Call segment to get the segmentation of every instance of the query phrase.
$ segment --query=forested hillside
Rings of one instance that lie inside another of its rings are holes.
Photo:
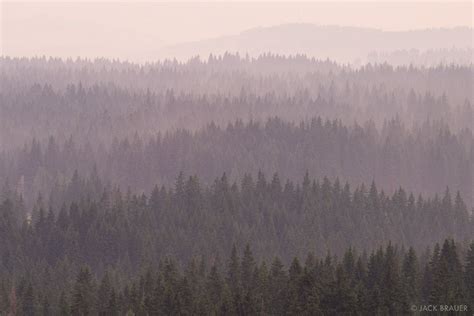
[[[348,127],[337,121],[323,121],[320,117],[298,123],[288,123],[278,118],[271,118],[264,123],[235,121],[224,128],[211,124],[196,132],[180,130],[156,134],[147,138],[136,135],[129,138],[116,139],[108,146],[100,146],[92,141],[84,144],[73,138],[61,143],[52,136],[48,141],[40,142],[34,139],[19,149],[0,154],[0,179],[7,179],[7,184],[29,199],[25,202],[29,207],[40,193],[46,196],[67,184],[76,170],[81,174],[88,175],[95,173],[104,180],[125,189],[129,187],[136,191],[150,191],[155,184],[164,185],[174,184],[178,172],[199,175],[202,182],[208,184],[225,172],[231,181],[239,180],[247,173],[256,174],[259,170],[271,175],[277,171],[283,179],[300,180],[307,170],[314,177],[340,178],[354,185],[374,181],[389,194],[402,187],[417,194],[439,195],[449,186],[452,190],[461,192],[468,206],[472,206],[472,198],[474,167],[474,142],[470,129],[453,134],[447,126],[437,123],[426,123],[409,129],[398,119],[387,121],[381,129],[377,129],[371,121],[361,126],[357,123]]]
[[[474,309],[474,204],[473,71],[472,66],[415,67],[368,64],[359,68],[298,56],[288,57],[266,54],[256,58],[227,54],[202,60],[197,57],[185,63],[165,61],[141,65],[104,59],[0,58],[0,315],[405,315],[425,304],[442,304]]]
[[[434,68],[394,67],[387,65],[367,65],[358,70],[331,62],[309,59],[304,56],[288,57],[265,55],[253,60],[227,54],[221,57],[210,56],[204,63],[197,58],[186,63],[168,62],[140,65],[104,60],[89,61],[85,60],[29,59],[13,59],[6,57],[0,58],[0,131],[1,149],[24,145],[33,136],[44,141],[52,134],[63,141],[72,135],[78,140],[110,143],[114,137],[131,136],[135,133],[145,136],[175,128],[199,129],[212,121],[225,127],[229,122],[239,118],[245,120],[264,120],[274,116],[296,122],[312,116],[319,116],[325,119],[339,119],[347,125],[373,120],[378,127],[398,115],[407,126],[440,119],[455,131],[472,127],[473,79],[471,66],[442,66]]]
[[[239,183],[230,182],[225,174],[213,181],[212,185],[203,185],[197,176],[186,177],[180,173],[173,187],[155,187],[151,193],[138,195],[105,185],[96,177],[84,179],[76,173],[69,185],[53,195],[49,201],[40,197],[29,216],[21,198],[12,192],[2,205],[2,231],[4,242],[0,247],[4,268],[8,271],[20,271],[26,255],[28,262],[46,262],[53,265],[67,257],[78,263],[86,263],[95,269],[104,265],[121,263],[136,268],[144,260],[154,260],[170,254],[182,262],[199,255],[209,259],[224,256],[232,244],[243,245],[250,242],[260,258],[270,258],[278,254],[286,263],[294,256],[302,257],[310,250],[320,254],[331,253],[340,254],[349,246],[370,250],[390,242],[421,250],[449,236],[459,241],[469,241],[474,234],[474,222],[470,219],[468,210],[459,192],[452,192],[448,189],[440,196],[416,196],[400,187],[393,195],[378,189],[375,183],[362,185],[351,189],[350,185],[324,178],[316,180],[307,175],[297,183],[280,179],[277,174],[269,177],[262,173],[255,176],[245,175]]]
[[[211,53],[223,54],[227,51],[238,52],[254,57],[267,52],[285,55],[303,53],[316,58],[325,59],[330,58],[340,63],[363,64],[371,61],[370,54],[374,52],[388,52],[398,53],[402,50],[415,51],[413,50],[429,51],[435,49],[469,49],[473,47],[472,27],[464,27],[401,31],[390,31],[367,27],[350,27],[335,25],[321,25],[305,23],[286,23],[281,25],[252,28],[235,35],[212,38],[207,40],[185,43],[163,48],[156,51],[164,56],[184,60],[196,55],[207,56]],[[436,66],[441,63],[448,64],[454,63],[468,65],[472,64],[472,55],[465,59],[457,58],[456,53],[452,51],[439,58],[428,54],[423,60],[406,55],[402,64],[407,65],[411,64],[418,65]],[[401,59],[387,56],[381,60],[398,65]],[[319,9],[308,7],[302,10],[317,10]],[[341,9],[350,12],[351,8]]]
[[[469,244],[474,234],[474,224],[460,195],[447,190],[442,197],[416,197],[401,188],[391,196],[377,189],[374,183],[353,188],[336,180],[303,178],[302,182],[281,181],[277,174],[270,178],[260,172],[255,178],[247,174],[240,183],[230,183],[225,174],[208,186],[202,185],[197,177],[178,175],[174,187],[155,188],[149,195],[136,195],[109,187],[96,177],[84,179],[76,173],[69,184],[48,203],[39,197],[30,217],[20,197],[10,191],[0,206],[0,310],[26,315],[75,314],[116,314],[253,315],[264,313],[275,315],[362,313],[402,314],[422,304],[450,304],[472,308],[474,301],[474,244]],[[439,247],[446,235],[458,241],[447,240]],[[237,250],[245,248],[241,256]]]
[[[248,244],[241,255],[235,246],[225,258],[207,261],[201,257],[194,258],[183,267],[171,257],[164,257],[158,262],[146,262],[133,272],[123,267],[105,268],[99,273],[95,273],[86,265],[78,265],[67,259],[51,268],[43,265],[34,267],[35,273],[27,272],[6,276],[0,286],[0,310],[22,315],[240,315],[346,315],[366,314],[399,315],[420,312],[429,305],[455,312],[463,313],[474,308],[474,243],[467,247],[460,247],[451,240],[445,240],[441,247],[439,243],[422,253],[389,244],[369,253],[361,252],[349,247],[341,257],[331,256],[317,257],[310,251],[303,261],[295,257],[287,266],[277,257],[268,261],[256,259]]]
[[[166,61],[142,65],[106,60],[21,59],[5,57],[0,58],[0,184],[6,183],[24,196],[26,204],[30,207],[40,192],[47,197],[54,186],[63,186],[77,169],[82,174],[90,174],[95,170],[102,179],[135,191],[148,192],[156,184],[170,185],[180,171],[197,175],[207,184],[224,172],[234,181],[246,174],[261,170],[269,174],[276,172],[294,181],[302,177],[307,170],[315,177],[339,177],[353,185],[375,181],[390,194],[400,186],[416,193],[433,195],[444,191],[446,186],[461,192],[470,209],[473,201],[474,156],[473,151],[472,66],[442,66],[434,68],[394,67],[386,64],[365,66],[357,70],[328,61],[320,61],[303,56],[287,57],[268,54],[255,58],[242,58],[237,55],[226,54],[222,56],[210,56],[205,62],[197,58],[185,63]]]

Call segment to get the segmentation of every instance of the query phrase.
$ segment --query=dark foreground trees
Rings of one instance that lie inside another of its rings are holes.
[[[256,259],[248,244],[241,254],[234,246],[229,257],[222,261],[195,257],[185,267],[167,256],[155,264],[143,263],[135,274],[128,275],[124,274],[120,263],[109,267],[102,273],[92,273],[89,267],[52,267],[46,270],[37,267],[25,273],[14,276],[2,275],[0,313],[16,312],[21,315],[240,315],[404,315],[429,305],[445,305],[468,311],[473,311],[472,270],[474,251],[474,242],[467,250],[466,256],[454,241],[447,239],[442,245],[436,244],[433,250],[417,254],[412,248],[406,249],[389,244],[369,253],[359,252],[349,247],[341,257],[331,256],[317,257],[309,253],[303,263],[296,256],[286,268],[277,257],[267,262]],[[57,283],[43,281],[62,273],[66,278]]]
[[[315,315],[367,314],[396,315],[408,313],[414,304],[474,305],[474,265],[473,222],[460,195],[453,197],[448,188],[441,197],[415,197],[401,188],[391,195],[377,189],[375,184],[355,188],[324,178],[318,182],[306,175],[300,183],[282,182],[277,174],[268,180],[262,172],[255,178],[247,174],[239,184],[229,182],[225,174],[209,186],[202,185],[197,177],[180,174],[172,188],[155,188],[149,197],[100,185],[95,193],[78,174],[56,199],[68,200],[61,194],[85,197],[81,200],[56,209],[40,198],[31,212],[26,212],[20,197],[14,195],[0,204],[0,312],[26,315],[113,315],[131,313],[138,315]],[[451,238],[438,245],[447,235]]]
[[[75,174],[71,182],[48,199],[40,197],[31,212],[24,208],[21,198],[13,194],[0,205],[0,236],[3,241],[0,245],[0,271],[10,272],[24,268],[24,262],[56,264],[66,259],[78,264],[87,264],[94,269],[119,262],[129,269],[134,269],[144,260],[155,262],[164,256],[170,255],[185,263],[195,255],[216,258],[224,258],[234,243],[240,247],[250,242],[260,258],[269,259],[278,254],[286,264],[294,257],[304,257],[309,250],[324,254],[329,251],[340,256],[349,245],[359,249],[374,249],[389,242],[412,247],[419,252],[449,236],[459,241],[470,241],[474,235],[474,224],[460,194],[454,194],[448,189],[440,196],[429,197],[415,196],[401,188],[390,194],[378,189],[375,184],[358,186],[354,189],[336,179],[332,181],[327,178],[316,180],[306,175],[301,182],[281,181],[277,173],[269,179],[261,172],[256,177],[246,174],[239,183],[231,183],[225,174],[217,179],[209,186],[203,185],[197,176],[185,177],[181,172],[172,188],[155,187],[149,197],[143,194],[122,193],[119,189],[101,185]],[[82,197],[81,201],[75,201],[70,197]],[[411,269],[411,262],[407,262],[407,272]],[[55,204],[63,205],[56,209]]]

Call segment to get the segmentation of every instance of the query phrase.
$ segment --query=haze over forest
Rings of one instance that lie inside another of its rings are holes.
[[[6,55],[37,57],[48,56],[67,58],[116,58],[137,62],[149,62],[167,58],[185,61],[198,55],[205,59],[212,53],[219,55],[226,52],[234,53],[239,52],[243,58],[247,52],[251,57],[270,52],[277,54],[302,54],[312,57],[346,63],[382,62],[386,59],[396,64],[412,62],[429,66],[443,62],[469,64],[473,47],[472,23],[473,9],[470,1],[462,2],[440,1],[435,3],[422,1],[397,3],[386,1],[362,2],[358,1],[336,2],[240,2],[160,2],[153,1],[144,3],[75,1],[63,3],[54,0],[50,2],[34,1],[28,3],[5,1],[0,4],[2,27],[0,50]]]
[[[0,315],[390,315],[413,314],[424,306],[449,306],[454,311],[474,312],[474,87],[472,3],[273,3],[81,3],[10,3],[2,3],[2,34],[0,64]]]
[[[438,64],[470,64],[473,56],[473,35],[472,28],[462,27],[447,29],[429,29],[405,31],[385,31],[373,28],[369,28],[334,26],[322,26],[311,24],[285,24],[279,26],[249,29],[237,35],[217,38],[168,46],[156,51],[162,56],[184,60],[196,56],[207,56],[212,53],[221,55],[227,52],[236,52],[243,56],[255,57],[262,54],[270,52],[281,55],[291,55],[302,54],[319,59],[330,59],[337,62],[359,65],[369,62],[374,63],[381,63],[388,62],[395,66],[414,64],[429,66],[434,66]]]

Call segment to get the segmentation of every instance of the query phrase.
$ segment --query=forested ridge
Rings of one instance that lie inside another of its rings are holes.
[[[175,128],[198,129],[212,121],[224,126],[238,118],[246,120],[265,120],[269,117],[278,116],[285,120],[298,121],[314,116],[342,120],[346,125],[357,121],[361,124],[371,119],[379,126],[398,115],[407,126],[426,121],[443,120],[454,131],[472,127],[472,92],[473,88],[472,67],[455,65],[425,68],[405,67],[393,67],[389,65],[367,65],[358,70],[331,62],[309,59],[304,56],[289,57],[266,55],[256,59],[246,59],[228,54],[221,57],[210,57],[207,61],[193,60],[186,63],[166,62],[141,65],[116,61],[100,60],[20,59],[4,57],[0,58],[0,125],[2,148],[21,146],[33,135],[43,141],[53,134],[63,141],[71,135],[80,141],[93,140],[110,143],[114,136],[120,137],[131,136],[135,133],[145,136]]]
[[[260,170],[268,174],[278,172],[283,179],[288,178],[294,181],[301,179],[307,170],[314,177],[340,178],[354,185],[374,181],[387,192],[392,192],[400,187],[418,194],[433,195],[444,191],[447,185],[454,191],[460,191],[468,206],[472,207],[474,183],[474,142],[471,131],[466,129],[455,134],[444,124],[427,122],[409,129],[398,119],[387,121],[380,130],[370,121],[362,126],[356,123],[349,127],[336,120],[331,121],[318,118],[302,121],[298,124],[286,122],[279,118],[272,118],[263,123],[238,120],[229,124],[224,128],[211,124],[195,132],[183,129],[158,134],[146,138],[136,135],[129,138],[117,139],[108,146],[98,146],[92,142],[82,145],[72,137],[61,143],[52,136],[45,143],[34,139],[19,150],[0,153],[0,179],[6,179],[10,186],[29,199],[25,203],[30,207],[39,193],[47,196],[70,181],[75,170],[84,175],[95,172],[104,180],[125,189],[129,187],[144,192],[150,191],[155,184],[164,185],[173,184],[179,171],[199,175],[201,182],[208,184],[225,172],[231,181],[238,180],[246,173],[256,174]]]
[[[136,268],[144,259],[155,261],[162,256],[171,255],[183,262],[198,254],[207,258],[223,256],[233,244],[242,245],[250,242],[261,258],[270,258],[276,254],[286,262],[295,256],[304,256],[309,249],[319,254],[330,252],[340,255],[349,245],[361,249],[374,249],[388,242],[423,249],[449,236],[459,241],[469,241],[473,235],[474,223],[470,219],[468,210],[459,192],[451,193],[448,187],[442,196],[427,197],[415,196],[401,188],[390,194],[378,189],[375,183],[351,188],[337,179],[331,182],[327,177],[316,181],[307,174],[300,182],[282,181],[277,174],[267,180],[263,173],[258,173],[256,179],[247,173],[239,183],[230,183],[225,174],[208,186],[202,185],[197,176],[185,177],[181,172],[172,188],[156,187],[148,196],[144,194],[122,193],[120,189],[102,185],[99,178],[82,179],[76,172],[70,184],[47,201],[40,196],[31,212],[23,205],[21,197],[11,192],[2,205],[3,238],[2,251],[3,268],[10,272],[21,270],[23,260],[55,264],[67,256],[77,263],[86,263],[94,268],[119,262]]]
[[[473,65],[441,65],[437,67],[392,66],[388,64],[369,64],[359,67],[306,57],[266,54],[253,58],[226,53],[203,60],[197,57],[186,62],[168,61],[140,64],[111,60],[0,57],[0,315],[403,315],[427,305],[465,306],[472,313],[474,306],[474,204]]]
[[[235,315],[360,315],[366,314],[409,315],[428,306],[436,306],[439,312],[442,307],[451,312],[445,314],[465,313],[474,307],[474,243],[464,249],[450,240],[445,240],[441,246],[437,243],[433,248],[417,254],[412,248],[406,249],[389,244],[369,253],[360,253],[349,247],[341,257],[332,256],[316,257],[311,251],[303,261],[296,257],[286,267],[277,256],[270,261],[256,259],[250,247],[246,246],[241,255],[234,245],[229,255],[223,260],[207,261],[201,257],[194,258],[184,267],[169,257],[162,258],[157,264],[143,263],[138,273],[127,276],[127,272],[119,267],[110,267],[96,274],[86,265],[78,266],[66,260],[53,268],[35,267],[35,273],[18,274],[16,279],[9,278],[3,279],[0,285],[0,310],[6,313],[25,315]]]
[[[276,172],[293,180],[301,178],[306,170],[318,177],[339,177],[354,185],[374,180],[388,192],[401,186],[411,191],[431,195],[441,192],[447,186],[460,191],[470,208],[473,200],[473,155],[472,67],[455,65],[423,68],[410,66],[393,67],[387,64],[368,64],[359,68],[318,60],[301,55],[290,57],[266,54],[256,58],[227,54],[204,59],[195,58],[187,62],[167,61],[139,64],[104,59],[90,60],[85,59],[65,60],[50,58],[0,58],[0,183],[8,183],[22,193],[29,207],[40,191],[46,196],[55,184],[63,185],[76,169],[83,174],[90,173],[95,166],[101,178],[125,188],[146,192],[156,183],[169,185],[180,171],[198,175],[205,184],[225,172],[233,180],[261,170],[269,174]]]

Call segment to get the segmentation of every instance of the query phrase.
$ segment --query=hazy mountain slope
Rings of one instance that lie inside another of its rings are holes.
[[[267,52],[271,52],[275,54],[303,54],[322,59],[330,58],[340,62],[363,62],[367,60],[367,55],[374,52],[383,51],[407,50],[414,49],[422,51],[437,49],[457,48],[461,49],[472,48],[473,38],[473,28],[460,27],[451,29],[434,29],[392,32],[366,28],[331,26],[321,26],[309,24],[286,24],[277,26],[251,29],[237,35],[220,37],[202,41],[185,43],[165,48],[159,52],[163,58],[173,56],[179,59],[186,59],[195,55],[200,55],[206,57],[211,53],[216,54],[222,54],[227,51],[255,56]]]

